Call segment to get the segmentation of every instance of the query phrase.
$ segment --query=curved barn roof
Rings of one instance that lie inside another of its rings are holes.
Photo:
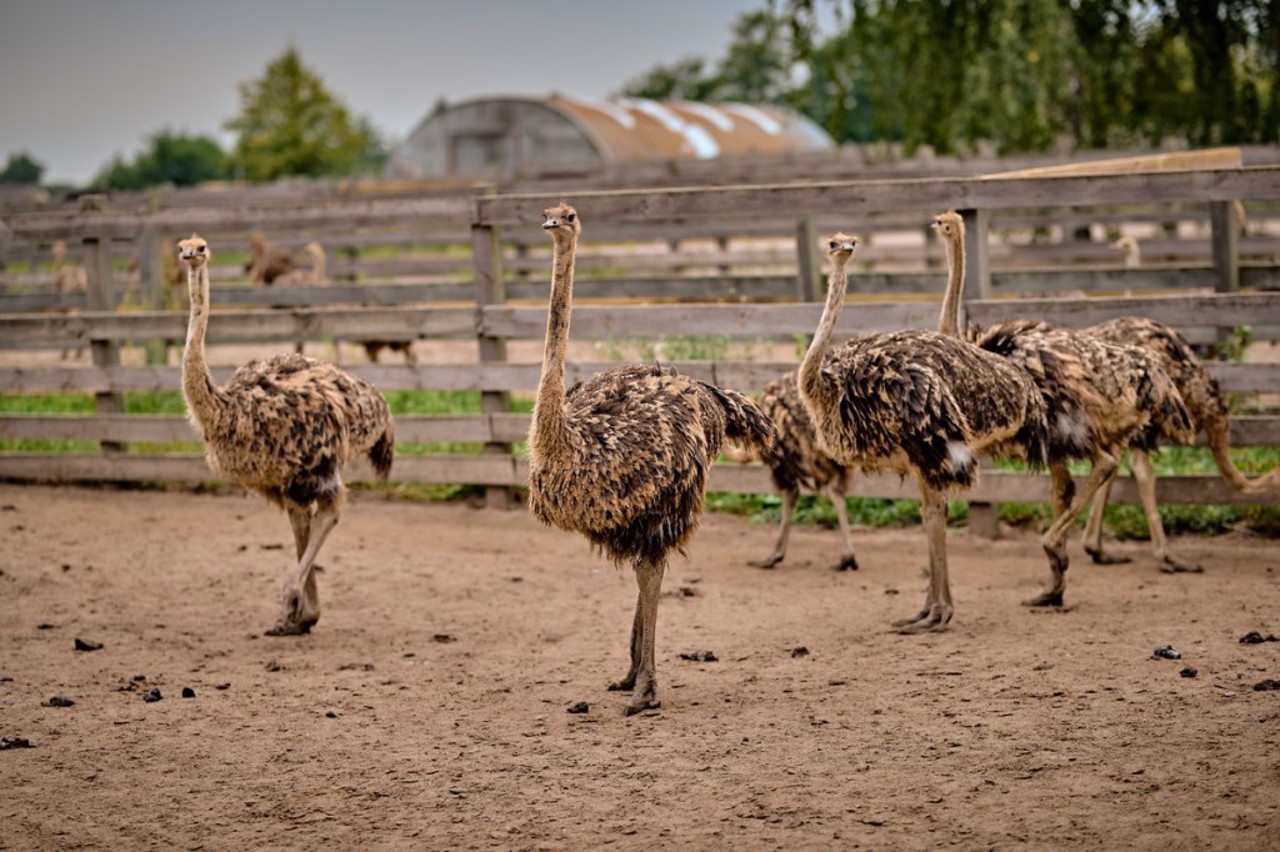
[[[543,98],[513,96],[478,98],[448,106],[423,120],[393,155],[387,171],[393,177],[432,177],[507,174],[546,168],[585,167],[638,160],[709,159],[724,155],[781,154],[833,148],[835,143],[820,127],[799,113],[781,107],[728,102],[716,104],[624,98],[605,101],[571,98],[556,94]]]

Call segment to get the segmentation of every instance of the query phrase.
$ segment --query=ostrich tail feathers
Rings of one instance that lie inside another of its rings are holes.
[[[369,458],[373,466],[378,479],[384,481],[388,479],[393,461],[395,442],[395,436],[394,421],[389,419],[383,433],[369,450]]]
[[[776,430],[773,422],[755,401],[739,392],[703,383],[706,388],[719,405],[723,408],[726,420],[726,437],[733,442],[765,453],[771,450],[776,439]]]

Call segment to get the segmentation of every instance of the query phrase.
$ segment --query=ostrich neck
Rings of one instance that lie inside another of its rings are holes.
[[[209,314],[209,292],[208,267],[206,263],[196,268],[188,268],[188,278],[190,301],[190,316],[182,369],[183,391],[192,415],[202,425],[208,424],[216,411],[218,399],[213,380],[206,364],[204,346]]]
[[[959,309],[962,299],[965,280],[965,259],[962,235],[946,238],[945,247],[948,264],[949,277],[940,317],[938,329],[940,333],[955,337],[959,335]]]
[[[844,305],[847,286],[847,265],[849,257],[833,259],[831,271],[828,277],[827,295],[823,313],[813,339],[801,364],[799,373],[801,387],[812,389],[817,387],[822,363],[829,351],[831,338]]]
[[[554,242],[553,274],[542,370],[535,404],[533,444],[545,448],[560,442],[567,435],[567,419],[564,411],[565,391],[565,367],[570,320],[576,235],[570,235],[566,240]]]
[[[327,279],[327,269],[326,271],[327,260],[326,256],[322,253],[315,254],[312,273],[312,277],[315,283],[324,283]]]

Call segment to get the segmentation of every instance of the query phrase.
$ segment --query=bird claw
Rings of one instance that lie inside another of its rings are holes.
[[[1046,591],[1034,597],[1023,602],[1023,606],[1034,607],[1038,607],[1063,606],[1063,592],[1059,591],[1055,592]]]
[[[836,565],[834,570],[839,572],[844,571],[856,571],[859,567],[856,558],[852,555],[842,557],[841,561]]]
[[[607,691],[630,691],[634,689],[635,683],[635,675],[630,675],[622,680],[611,682],[607,685]]]
[[[756,560],[749,560],[748,564],[753,567],[764,569],[772,569],[784,559],[782,554],[775,553],[765,558]]]
[[[1173,574],[1178,573],[1203,573],[1204,569],[1201,565],[1194,563],[1182,563],[1170,557],[1166,557],[1161,561],[1160,570],[1165,573]]]
[[[1128,556],[1108,554],[1101,550],[1094,550],[1086,547],[1086,552],[1094,563],[1102,565],[1121,564],[1126,564],[1131,562],[1132,558]]]

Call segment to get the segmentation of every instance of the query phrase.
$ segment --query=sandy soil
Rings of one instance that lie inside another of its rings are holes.
[[[1086,564],[1076,543],[1067,611],[1032,612],[1017,603],[1035,591],[1046,569],[1035,537],[1018,533],[993,545],[955,531],[950,544],[958,613],[951,632],[909,638],[887,632],[887,622],[917,608],[923,594],[923,542],[917,529],[859,532],[859,572],[836,574],[837,534],[812,527],[796,530],[790,560],[771,572],[743,565],[770,550],[774,529],[732,516],[708,516],[687,560],[676,560],[667,578],[658,636],[661,710],[624,719],[625,697],[602,687],[623,672],[635,582],[592,556],[581,538],[540,527],[525,513],[395,502],[358,493],[322,555],[324,617],[310,637],[265,638],[290,557],[287,520],[253,496],[0,486],[0,738],[25,738],[34,747],[0,750],[0,848],[598,848],[892,848],[1009,846],[1274,849],[1280,846],[1280,691],[1255,691],[1254,684],[1280,676],[1280,642],[1240,644],[1242,634],[1280,632],[1280,553],[1275,542],[1241,536],[1175,539],[1179,551],[1209,566],[1205,575],[1160,575],[1143,543],[1116,545],[1136,561],[1106,568]],[[1151,658],[1163,643],[1181,650],[1180,662]],[[104,644],[100,651],[75,651],[76,638]],[[54,695],[73,699],[73,707],[44,706]],[[717,662],[680,659],[707,650]]]

